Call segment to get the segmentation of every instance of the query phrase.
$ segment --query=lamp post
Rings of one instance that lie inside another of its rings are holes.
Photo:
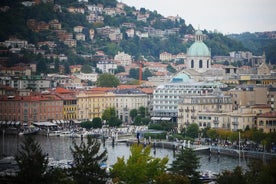
[[[3,150],[2,148],[3,152],[2,155],[4,158],[4,138],[5,130],[4,129],[2,130],[3,134]]]

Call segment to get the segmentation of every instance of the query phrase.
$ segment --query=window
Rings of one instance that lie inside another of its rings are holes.
[[[191,68],[194,68],[194,60],[191,60]]]
[[[202,68],[203,66],[202,60],[199,60],[199,68]]]

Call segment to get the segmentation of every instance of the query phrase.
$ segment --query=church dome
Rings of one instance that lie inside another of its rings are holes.
[[[204,36],[201,30],[197,30],[195,34],[195,41],[188,50],[187,55],[190,56],[194,57],[195,56],[206,56],[210,57],[211,55],[211,54],[209,49],[203,41],[204,37]]]
[[[195,41],[197,42],[194,42],[188,50],[187,55],[190,56],[206,56],[210,57],[211,55],[210,51],[206,45],[206,44],[200,41]]]

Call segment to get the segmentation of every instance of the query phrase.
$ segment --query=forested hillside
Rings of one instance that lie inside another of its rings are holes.
[[[274,64],[276,64],[276,41],[275,34],[276,36],[276,31],[274,32],[253,33],[245,32],[247,33],[229,35],[229,38],[239,41],[243,44],[246,49],[257,55],[262,55],[264,51],[265,55],[266,53],[267,61],[268,61]]]
[[[112,15],[102,12],[95,16],[102,16],[103,22],[89,22],[87,17],[89,14],[87,10],[88,4],[97,6],[101,3],[100,7],[114,9],[117,5],[117,1],[113,0],[91,0],[87,3],[79,2],[76,0],[66,0],[44,1],[48,3],[33,4],[32,6],[24,6],[20,0],[8,1],[10,0],[2,0],[0,4],[2,11],[0,11],[0,41],[2,42],[12,37],[25,40],[37,46],[38,43],[44,41],[53,41],[57,46],[51,52],[58,54],[70,55],[69,64],[84,62],[79,55],[92,55],[100,50],[105,52],[112,59],[120,50],[133,56],[136,61],[144,58],[150,61],[159,61],[159,53],[166,52],[173,54],[184,52],[185,54],[187,49],[194,40],[189,39],[185,39],[187,35],[193,35],[195,30],[192,25],[186,25],[184,18],[180,18],[175,20],[168,19],[157,12],[148,11],[144,7],[137,11],[134,7],[124,6],[120,13]],[[205,43],[211,48],[212,56],[217,55],[229,55],[229,51],[247,50],[251,51],[255,54],[259,54],[265,51],[270,61],[276,62],[275,45],[275,40],[268,39],[264,40],[259,38],[249,37],[243,39],[237,35],[235,36],[226,36],[222,34],[209,32],[205,30],[203,31],[207,36]],[[35,31],[29,28],[27,24],[30,19],[40,22],[48,23],[56,19],[61,25],[62,29],[70,33],[74,34],[73,29],[76,26],[81,26],[85,28],[83,32],[86,36],[91,29],[95,30],[94,40],[88,39],[84,41],[78,41],[75,47],[68,47],[57,38],[57,34],[52,30]],[[103,28],[107,26],[117,29],[122,33],[122,39],[115,41],[111,41],[110,38],[102,36],[99,32],[97,28]],[[145,32],[149,33],[153,30],[155,34],[162,32],[162,36],[156,36],[140,37],[136,35],[130,37],[127,33],[127,27],[121,26],[125,23],[132,24],[136,32]],[[73,13],[68,11],[69,7],[84,9],[84,13]],[[138,20],[138,16],[147,18],[144,20]]]

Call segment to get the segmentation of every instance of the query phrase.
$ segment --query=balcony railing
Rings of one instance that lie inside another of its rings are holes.
[[[215,124],[219,124],[219,121],[217,120],[213,120],[214,125]]]
[[[238,122],[232,122],[232,125],[238,125]]]
[[[198,117],[195,116],[191,116],[191,119],[196,119]]]

